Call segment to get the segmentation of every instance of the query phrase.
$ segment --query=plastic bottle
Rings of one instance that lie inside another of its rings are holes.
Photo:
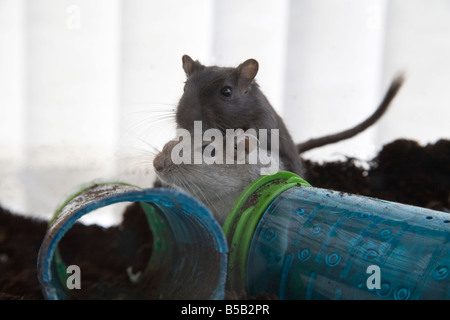
[[[69,288],[67,281],[71,275],[58,249],[58,244],[67,232],[81,217],[102,207],[121,202],[140,202],[143,208],[153,237],[153,250],[144,275],[158,275],[157,281],[149,284],[152,297],[163,299],[223,299],[226,278],[227,258],[227,244],[222,230],[208,209],[196,200],[179,191],[166,189],[143,189],[123,183],[107,183],[88,187],[70,197],[56,212],[50,223],[38,255],[38,276],[45,299],[71,299],[78,288]],[[120,298],[127,299],[127,294],[122,292]],[[103,296],[90,296],[94,299],[103,299]],[[83,277],[83,269],[80,276]]]
[[[224,231],[230,247],[227,287],[232,291],[244,291],[251,296],[264,293],[284,299],[450,299],[450,217],[448,213],[313,187],[296,175],[284,171],[274,175],[261,177],[247,188],[235,204],[224,225]]]

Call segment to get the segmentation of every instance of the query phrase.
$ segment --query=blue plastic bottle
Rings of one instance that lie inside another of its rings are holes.
[[[239,292],[244,290],[251,296],[263,293],[274,295],[281,299],[450,299],[450,214],[382,200],[312,187],[308,183],[291,173],[281,172],[272,176],[262,177],[249,186],[236,203],[225,224],[224,229],[230,247],[228,285],[230,289]]]
[[[70,228],[83,216],[100,208],[120,202],[139,202],[143,207],[153,238],[152,254],[143,275],[157,275],[156,281],[148,285],[148,294],[157,299],[223,299],[227,270],[227,243],[221,228],[209,210],[198,201],[179,191],[166,189],[143,189],[123,183],[108,183],[90,186],[73,195],[56,211],[54,219],[50,223],[38,255],[38,278],[45,298],[51,300],[72,298],[77,289],[69,288],[66,281],[70,275],[67,271],[68,267],[62,257],[57,245]],[[117,289],[120,299],[131,298],[119,288]],[[89,299],[105,299],[101,296],[88,296]],[[83,269],[80,276],[83,277]]]

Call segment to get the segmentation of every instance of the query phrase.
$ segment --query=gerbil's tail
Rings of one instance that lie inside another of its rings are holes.
[[[352,128],[338,133],[326,136],[319,138],[311,139],[305,142],[297,144],[297,149],[298,153],[300,153],[329,144],[335,143],[342,140],[348,139],[354,136],[363,131],[375,123],[385,112],[389,106],[394,97],[396,96],[404,81],[404,77],[403,73],[399,73],[394,79],[391,84],[383,100],[379,106],[373,114],[363,122]]]

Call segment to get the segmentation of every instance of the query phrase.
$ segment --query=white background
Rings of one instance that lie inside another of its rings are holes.
[[[351,140],[305,153],[305,157],[320,161],[332,161],[348,155],[369,161],[384,144],[399,138],[413,139],[423,144],[450,137],[450,0],[438,0],[166,0],[162,1],[126,0],[0,0],[0,205],[16,212],[48,218],[63,199],[85,182],[118,180],[149,187],[154,180],[150,158],[174,134],[173,111],[181,95],[185,76],[181,66],[181,56],[186,53],[205,64],[235,66],[249,58],[258,59],[260,66],[257,81],[285,122],[296,142],[346,129],[368,117],[380,101],[394,75],[399,71],[406,71],[407,81],[388,112],[377,125]]]

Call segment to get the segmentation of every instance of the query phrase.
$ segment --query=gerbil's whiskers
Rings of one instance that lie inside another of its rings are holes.
[[[126,105],[129,110],[131,106],[140,106],[139,110],[130,111],[125,114],[126,121],[129,125],[127,132],[134,132],[138,135],[153,133],[152,135],[160,134],[161,129],[171,128],[171,129],[176,127],[176,104],[152,103],[142,103],[140,104],[137,103]]]
[[[130,163],[133,168],[137,168],[148,169],[153,170],[153,161],[154,159],[160,151],[157,147],[145,140],[140,138],[135,137],[136,141],[140,143],[140,145],[135,144],[133,145],[128,144],[120,146],[119,155],[120,157]]]
[[[160,125],[163,124],[167,127],[176,127],[175,114],[174,112],[165,110],[149,110],[147,111],[137,111],[128,115],[138,117],[138,120],[128,120],[131,124],[129,131],[147,132],[151,131],[155,131],[160,129]]]

